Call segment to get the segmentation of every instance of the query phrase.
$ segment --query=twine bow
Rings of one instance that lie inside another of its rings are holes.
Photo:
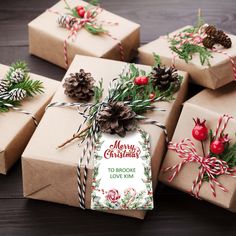
[[[194,196],[199,199],[199,193],[201,188],[204,181],[204,177],[207,176],[209,181],[210,186],[213,196],[216,197],[215,186],[219,187],[222,191],[227,192],[228,190],[218,181],[217,177],[221,175],[229,175],[233,177],[236,177],[234,174],[236,171],[228,166],[227,162],[216,157],[208,155],[206,156],[202,156],[198,154],[194,144],[190,139],[187,138],[182,140],[178,143],[169,142],[168,149],[174,151],[178,154],[178,157],[182,159],[182,162],[171,167],[168,167],[163,170],[163,172],[173,171],[172,175],[168,179],[169,182],[171,182],[181,170],[185,164],[192,163],[196,163],[200,164],[197,178],[193,182],[193,184],[190,193]],[[226,127],[230,118],[233,117],[226,115],[222,115],[219,119],[215,134],[215,136],[223,134]],[[221,126],[223,126],[221,130],[220,129]]]
[[[89,11],[91,10],[85,11],[83,18],[77,18],[67,14],[64,15],[59,12],[49,9],[48,11],[58,15],[59,16],[58,21],[58,22],[60,26],[65,28],[70,31],[68,35],[65,39],[63,44],[64,58],[66,68],[68,68],[69,64],[68,57],[68,50],[67,48],[68,44],[68,40],[70,40],[75,41],[75,40],[80,29],[81,29],[86,25],[90,25],[94,27],[92,28],[96,28],[98,27],[98,23],[102,24],[113,25],[118,25],[117,21],[115,23],[107,21],[99,21],[95,18],[104,10],[100,7],[98,6],[91,11],[93,12]],[[121,59],[123,61],[125,60],[124,55],[124,49],[122,44],[120,40],[116,37],[115,37],[107,31],[102,32],[109,37],[113,40],[117,41],[119,47]],[[64,18],[64,22],[60,22],[60,18]]]

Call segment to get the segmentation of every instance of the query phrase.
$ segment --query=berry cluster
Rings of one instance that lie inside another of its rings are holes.
[[[213,137],[210,144],[210,149],[211,153],[218,155],[222,154],[225,150],[225,147],[228,146],[229,141],[227,133],[226,135],[223,135],[217,138],[218,137]],[[206,126],[206,120],[205,120],[201,122],[199,118],[198,118],[195,120],[194,118],[195,126],[192,130],[192,135],[196,140],[201,141],[201,142],[206,140],[208,138],[208,134],[209,132],[207,127]]]

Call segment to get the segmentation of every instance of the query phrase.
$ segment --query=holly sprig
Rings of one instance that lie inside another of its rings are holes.
[[[89,1],[87,6],[78,6],[73,8],[69,5],[67,1],[64,1],[66,5],[65,9],[69,11],[69,15],[70,15],[76,18],[82,19],[83,17],[83,16],[79,14],[78,7],[82,8],[85,12],[89,12],[91,18],[95,18],[97,15],[98,14],[95,6],[99,5],[99,1],[97,0],[93,0]],[[97,35],[100,34],[106,33],[107,31],[100,25],[95,22],[91,22],[93,23],[85,23],[84,27],[89,33]]]
[[[12,64],[10,68],[7,72],[5,76],[0,82],[6,81],[7,83],[7,87],[6,85],[5,91],[0,92],[0,112],[5,112],[9,111],[10,107],[9,105],[16,107],[21,105],[20,101],[27,97],[32,97],[37,94],[42,93],[44,92],[44,88],[42,82],[38,80],[33,80],[30,78],[29,71],[28,67],[26,63],[22,61],[16,61],[18,62]],[[20,76],[19,81],[15,80],[14,76],[15,76],[16,71],[20,73]],[[14,90],[14,94],[13,96],[13,92]]]

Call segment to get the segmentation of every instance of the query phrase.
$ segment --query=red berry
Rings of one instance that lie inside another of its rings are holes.
[[[149,80],[148,77],[144,76],[139,76],[134,79],[134,83],[137,85],[147,85]]]
[[[155,93],[151,93],[149,96],[149,98],[152,102],[154,100],[156,96]]]
[[[201,141],[206,140],[208,135],[208,130],[205,124],[206,120],[205,119],[202,123],[198,117],[196,121],[194,118],[195,126],[192,130],[192,135],[196,140]]]
[[[85,11],[84,7],[80,6],[76,7],[77,14],[82,18],[84,17]]]
[[[224,151],[224,146],[223,142],[219,140],[214,140],[216,141],[212,141],[212,143],[210,145],[210,149],[212,153],[219,155],[223,153]]]
[[[142,85],[147,85],[149,80],[148,77],[144,76],[141,76],[141,81]]]

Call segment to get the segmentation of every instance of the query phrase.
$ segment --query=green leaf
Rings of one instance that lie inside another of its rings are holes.
[[[99,103],[101,98],[102,98],[104,89],[103,88],[103,80],[102,78],[99,82],[99,85],[94,87],[94,91],[95,101],[97,103]]]
[[[154,59],[155,61],[154,66],[162,65],[161,64],[161,59],[159,55],[155,53],[153,53]]]
[[[131,77],[133,77],[134,78],[139,76],[139,72],[138,68],[135,68],[137,67],[133,64],[130,65]]]
[[[93,23],[94,24],[86,23],[84,26],[87,31],[91,33],[96,35],[99,34],[105,33],[107,32],[106,30],[102,28],[102,26],[97,25]]]

